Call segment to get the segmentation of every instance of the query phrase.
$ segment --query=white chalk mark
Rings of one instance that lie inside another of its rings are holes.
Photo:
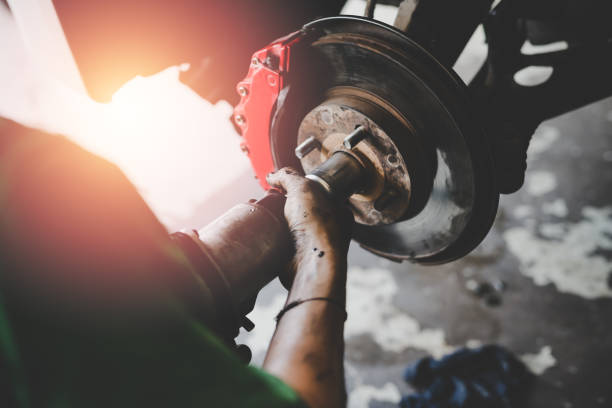
[[[437,358],[454,350],[455,347],[448,345],[445,340],[445,332],[441,329],[422,329],[419,322],[395,306],[392,301],[398,291],[398,287],[390,271],[383,269],[371,269],[351,268],[348,273],[348,287],[347,291],[348,307],[348,318],[345,328],[345,338],[349,339],[354,336],[369,335],[383,350],[391,352],[400,352],[409,348],[413,348],[426,351]]]
[[[466,347],[470,349],[474,349],[479,348],[483,346],[483,342],[481,340],[475,339],[469,339],[466,343]]]
[[[526,218],[533,215],[534,211],[533,207],[526,205],[519,205],[514,208],[513,213],[514,217],[519,219],[524,218]]]
[[[530,142],[527,153],[529,162],[533,162],[540,155],[551,149],[556,141],[560,138],[560,131],[555,127],[548,125],[541,125],[536,130]]]
[[[567,227],[563,224],[543,224],[539,226],[539,231],[541,235],[549,239],[561,240],[567,232]]]
[[[537,375],[541,375],[548,369],[554,366],[558,362],[552,354],[552,350],[550,346],[544,346],[538,353],[532,354],[525,354],[521,356],[521,359],[533,374]]]
[[[527,174],[526,187],[526,191],[530,194],[534,196],[540,196],[548,193],[554,190],[557,186],[557,181],[555,176],[553,173],[546,171],[534,171]]]
[[[559,198],[549,203],[543,203],[542,208],[543,213],[548,215],[552,215],[559,218],[563,218],[567,216],[569,212],[566,204],[564,200]]]
[[[510,250],[520,260],[520,271],[532,279],[536,285],[554,284],[559,291],[573,294],[591,299],[601,297],[612,297],[612,290],[608,285],[609,274],[612,270],[612,262],[597,251],[612,250],[612,207],[597,208],[585,207],[582,212],[583,219],[576,223],[553,223],[539,225],[539,237],[535,232],[535,228],[518,227],[510,229],[503,234]]]
[[[360,385],[354,388],[350,393],[348,397],[348,408],[369,408],[370,402],[374,400],[382,402],[387,402],[396,404],[401,400],[401,395],[397,387],[392,383],[388,382],[381,387],[377,387],[370,385]]]

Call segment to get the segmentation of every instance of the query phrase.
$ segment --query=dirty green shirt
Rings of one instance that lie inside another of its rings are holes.
[[[61,137],[29,129],[0,118],[0,407],[304,407],[294,391],[278,379],[256,368],[243,364],[196,318],[198,282],[193,266],[174,245],[163,228],[121,172],[113,165],[78,147]],[[184,304],[185,293],[191,293],[190,301]]]

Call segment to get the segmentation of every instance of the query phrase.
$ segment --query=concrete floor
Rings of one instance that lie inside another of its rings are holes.
[[[442,329],[447,345],[461,346],[473,341],[500,344],[520,355],[538,353],[543,367],[550,366],[538,379],[530,399],[532,407],[612,407],[612,391],[608,385],[612,374],[612,298],[612,196],[609,188],[612,184],[612,124],[610,116],[612,100],[607,100],[546,123],[534,142],[542,141],[546,134],[559,134],[540,152],[534,152],[530,159],[526,186],[517,194],[503,197],[495,226],[479,249],[465,259],[440,267],[423,267],[383,262],[356,248],[350,253],[350,267],[385,268],[396,282],[397,290],[391,301],[396,308],[417,320],[423,328]],[[347,362],[356,368],[365,384],[380,386],[390,381],[403,392],[408,390],[400,380],[403,366],[428,353],[427,347],[410,347],[400,350],[386,350],[368,336],[347,338]],[[492,282],[503,280],[508,288],[502,292],[500,306],[492,307],[465,288],[470,280]],[[390,406],[373,398],[370,407]],[[537,186],[539,178],[549,178],[546,186]],[[546,357],[546,347],[550,349],[556,363]],[[354,406],[369,406],[360,402]]]

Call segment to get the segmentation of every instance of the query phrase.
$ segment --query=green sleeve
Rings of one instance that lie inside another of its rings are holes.
[[[294,391],[278,379],[241,362],[176,299],[176,290],[156,297],[160,287],[152,287],[151,281],[186,283],[193,271],[185,257],[178,256],[166,232],[128,181],[116,167],[61,138],[26,128],[0,118],[0,407],[98,407],[302,407],[302,403]],[[110,308],[100,324],[85,313],[65,313],[67,307],[86,310],[78,301],[84,295],[100,296],[99,288],[110,283],[118,285],[117,305]],[[131,294],[156,303],[152,313],[161,311],[165,318],[125,324]],[[56,276],[72,283],[68,291],[44,291],[53,286]],[[72,297],[71,290],[81,295]]]
[[[28,311],[11,312],[4,304],[0,306],[0,376],[5,382],[2,388],[10,394],[19,407],[209,407],[304,407],[294,391],[278,379],[256,368],[243,364],[204,327],[186,315],[177,312],[177,319],[171,327],[130,330],[101,331],[47,319],[39,319]]]

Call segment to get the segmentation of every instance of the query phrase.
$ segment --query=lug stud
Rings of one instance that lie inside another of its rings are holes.
[[[296,157],[301,160],[303,158],[315,149],[319,150],[321,147],[321,143],[313,136],[309,136],[306,140],[296,147],[295,152]]]
[[[346,149],[350,150],[354,148],[357,144],[367,138],[369,135],[368,131],[362,126],[360,126],[343,139],[343,144]]]

